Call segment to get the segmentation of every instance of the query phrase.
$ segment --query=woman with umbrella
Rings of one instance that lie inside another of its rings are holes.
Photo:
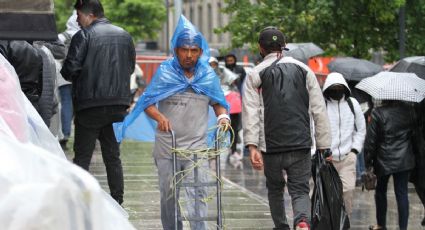
[[[409,174],[415,166],[415,153],[412,139],[415,138],[414,130],[417,125],[417,116],[413,106],[404,102],[417,102],[423,99],[425,95],[425,81],[413,75],[404,73],[399,73],[381,72],[373,77],[367,78],[361,81],[356,87],[366,92],[376,99],[383,100],[382,106],[376,108],[372,111],[371,120],[368,128],[364,147],[366,167],[368,168],[373,167],[375,173],[377,177],[377,182],[375,196],[376,213],[377,225],[372,226],[368,229],[386,229],[387,191],[387,186],[390,176],[393,176],[394,186],[398,210],[398,216],[399,228],[403,230],[407,229],[409,213],[408,186]]]

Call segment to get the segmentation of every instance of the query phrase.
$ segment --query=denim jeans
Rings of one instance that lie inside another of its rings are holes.
[[[311,215],[311,203],[309,195],[309,180],[311,176],[311,160],[310,149],[301,150],[276,154],[263,154],[264,167],[264,171],[266,178],[266,184],[268,191],[268,197],[271,214],[275,225],[275,229],[290,229],[286,217],[284,202],[284,189],[286,182],[285,182],[282,170],[286,170],[287,177],[288,191],[292,201],[292,206],[294,214],[294,226],[303,220],[310,223]]]
[[[404,171],[396,173],[379,177],[377,179],[377,184],[375,193],[376,215],[378,225],[384,227],[386,230],[386,222],[387,200],[387,189],[388,181],[391,175],[393,176],[394,185],[394,189],[396,197],[398,212],[399,230],[406,230],[408,225],[409,211],[408,188],[409,171]]]
[[[174,217],[174,191],[172,187],[171,187],[173,179],[173,163],[172,159],[160,158],[155,158],[155,163],[158,169],[160,196],[161,216],[161,220],[164,230],[175,230]],[[207,203],[200,201],[199,203],[199,214],[196,213],[195,203],[194,199],[203,199],[208,197],[208,187],[197,187],[196,189],[192,187],[185,187],[186,197],[186,211],[187,209],[186,217],[206,217],[208,214],[208,208]],[[177,160],[177,171],[191,170],[184,173],[183,183],[194,183],[194,175],[192,167],[193,165],[192,161],[186,160]],[[208,172],[209,170],[208,161],[204,159],[199,165],[200,169],[198,170],[199,182],[207,182],[208,178]],[[207,223],[204,221],[191,221],[190,224],[192,230],[207,230]],[[182,225],[182,221],[178,221],[178,228],[179,230],[183,229]],[[180,181],[182,174],[178,174],[177,181]],[[177,196],[179,199],[180,188],[177,191]],[[179,216],[183,216],[180,213],[180,209],[178,209]]]
[[[71,131],[71,126],[73,114],[72,96],[71,93],[72,89],[72,85],[71,84],[67,84],[60,87],[59,88],[60,97],[61,109],[61,118],[62,132],[64,136],[64,139],[68,139],[70,135]]]
[[[365,173],[365,165],[364,154],[362,150],[359,154],[357,154],[356,171],[356,180],[360,181],[361,180],[361,176]]]
[[[123,176],[123,172],[120,157],[119,143],[116,140],[112,125],[113,122],[122,121],[126,113],[126,106],[104,106],[102,107],[98,107],[86,109],[77,112],[75,118],[75,135],[74,150],[75,154],[73,162],[77,165],[88,171],[94,149],[96,143],[96,139],[98,139],[100,143],[103,160],[106,168],[107,178],[111,196],[120,204],[123,202],[124,187]]]

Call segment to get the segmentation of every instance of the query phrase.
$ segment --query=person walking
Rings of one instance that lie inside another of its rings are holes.
[[[251,162],[254,169],[260,170],[264,168],[269,204],[272,217],[276,229],[290,229],[286,216],[283,195],[285,184],[287,184],[292,203],[295,229],[310,229],[311,209],[311,203],[309,195],[309,180],[311,176],[311,159],[310,150],[312,146],[311,123],[311,117],[314,121],[316,147],[322,154],[331,147],[331,135],[325,102],[319,85],[313,72],[304,64],[290,57],[282,57],[282,50],[285,46],[285,38],[282,32],[274,27],[267,27],[260,32],[259,39],[260,54],[265,58],[248,75],[244,85],[242,121],[243,125],[244,141],[249,149]],[[283,169],[287,174],[287,183],[284,179]]]
[[[382,102],[382,106],[376,108],[372,111],[370,123],[368,127],[364,146],[365,158],[365,162],[367,169],[372,167],[377,177],[377,183],[375,193],[376,216],[377,224],[368,228],[372,230],[386,229],[387,195],[387,187],[389,179],[392,175],[394,183],[394,189],[396,197],[398,212],[399,230],[406,230],[408,225],[409,211],[408,188],[409,173],[415,166],[415,158],[412,143],[413,131],[417,123],[417,118],[413,107],[400,101],[393,101],[387,100]]]
[[[73,97],[75,113],[75,137],[74,148],[75,156],[72,162],[88,170],[97,139],[99,139],[103,158],[106,168],[108,183],[111,195],[120,205],[123,201],[124,189],[122,165],[121,165],[119,145],[113,131],[112,123],[123,120],[131,100],[130,85],[130,75],[134,71],[135,61],[135,49],[131,36],[123,29],[110,23],[104,16],[103,6],[99,0],[77,0],[74,6],[77,11],[77,21],[82,29],[73,36],[68,52],[61,71],[62,76],[67,80],[72,81],[73,87]]]
[[[180,180],[184,183],[194,183],[193,167],[198,167],[198,178],[201,183],[206,183],[209,169],[208,160],[205,156],[198,154],[198,162],[194,163],[193,154],[207,148],[207,130],[209,106],[212,106],[217,117],[217,123],[226,129],[231,123],[227,112],[229,108],[220,85],[219,78],[209,64],[209,50],[207,42],[202,35],[184,16],[180,16],[178,24],[171,41],[173,57],[163,62],[133,110],[123,122],[122,131],[124,136],[125,131],[143,111],[151,118],[157,122],[153,155],[158,171],[160,192],[161,218],[162,225],[164,230],[182,229],[182,221],[178,220],[177,226],[175,226],[175,212],[174,203],[179,202],[174,199],[174,191],[179,196],[179,188],[172,188],[173,180]],[[186,190],[188,218],[206,217],[208,210],[206,201],[208,188],[204,186],[200,187],[187,187]],[[172,139],[169,131],[175,132],[176,148],[185,152],[184,156],[178,154],[177,167],[178,175],[173,179]],[[206,221],[190,221],[191,229],[202,230],[207,228]],[[180,208],[176,211],[180,213]],[[196,202],[199,206],[195,207]]]
[[[71,134],[72,124],[72,120],[74,115],[72,97],[72,86],[71,82],[64,79],[61,74],[59,74],[58,81],[60,100],[60,114],[61,128],[62,134],[59,141],[63,149],[66,150],[68,149],[67,144]],[[59,34],[58,37],[65,45],[65,51],[67,54],[73,35],[80,30],[77,20],[77,14],[75,10],[74,10],[71,15],[68,19],[66,25],[66,30]],[[63,64],[65,58],[60,58],[62,59],[57,59],[57,65],[61,68]]]
[[[346,211],[349,217],[351,216],[353,196],[356,180],[356,166],[357,154],[362,151],[364,141],[366,133],[366,123],[360,106],[356,99],[350,96],[350,89],[342,74],[334,72],[331,72],[326,79],[323,88],[323,94],[326,100],[327,112],[330,122],[332,137],[332,143],[331,147],[332,155],[332,162],[338,172],[342,182],[343,188],[343,195]]]
[[[230,111],[230,117],[232,121],[232,126],[233,132],[231,138],[233,142],[231,146],[231,151],[229,157],[229,162],[237,162],[243,159],[243,149],[237,152],[237,145],[240,140],[239,136],[239,132],[241,129],[241,111],[234,112]],[[242,91],[242,83],[245,81],[246,73],[243,67],[237,64],[237,57],[233,54],[227,54],[225,57],[225,67],[233,72],[239,76],[235,81],[230,84],[234,85],[233,90],[237,93],[241,95]]]

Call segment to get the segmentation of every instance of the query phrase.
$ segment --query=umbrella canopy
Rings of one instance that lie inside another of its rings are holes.
[[[366,92],[374,98],[380,100],[398,100],[412,102],[418,102],[422,101],[425,97],[425,80],[418,78],[416,74],[412,73],[381,72],[371,77],[366,78],[361,81],[355,87]]]
[[[407,57],[397,62],[390,70],[390,71],[395,72],[405,72],[414,73],[419,77],[423,79],[425,79],[425,56],[414,56],[410,57]]]
[[[324,52],[320,47],[313,43],[288,43],[285,48],[289,50],[284,50],[284,55],[292,57],[307,64],[309,58],[319,55],[324,53]]]
[[[54,14],[53,0],[22,0],[18,1],[14,0],[0,0],[0,39],[5,40],[57,40],[57,33]]]
[[[358,59],[350,57],[344,57],[342,58],[337,58],[332,61],[327,65],[330,72],[337,72],[342,74],[347,81],[359,81],[364,78],[372,76],[382,71],[384,69],[378,65],[367,60],[362,59]]]

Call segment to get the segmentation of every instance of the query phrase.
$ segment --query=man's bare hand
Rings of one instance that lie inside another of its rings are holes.
[[[256,146],[250,145],[249,147],[250,157],[251,163],[253,168],[257,170],[262,170],[263,168],[263,160],[261,152],[258,150]]]
[[[171,124],[169,120],[165,116],[161,115],[157,121],[158,126],[157,126],[160,131],[168,132],[172,130]]]
[[[230,126],[230,121],[226,118],[221,118],[218,122],[219,129],[225,132],[228,131],[231,125]]]

